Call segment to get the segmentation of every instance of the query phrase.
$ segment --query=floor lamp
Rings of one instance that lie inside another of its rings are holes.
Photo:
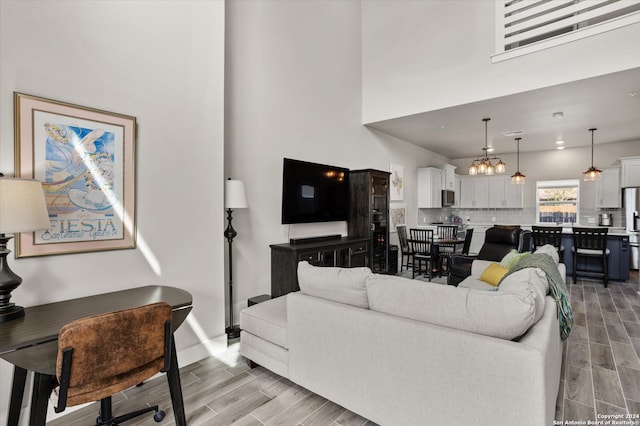
[[[228,243],[228,274],[229,278],[228,283],[229,305],[229,325],[225,331],[229,339],[239,338],[240,330],[239,326],[234,325],[233,312],[233,283],[232,242],[237,233],[232,225],[232,213],[233,209],[248,208],[246,197],[244,181],[238,180],[232,180],[229,178],[225,183],[225,206],[227,213],[227,226],[224,235]]]
[[[8,234],[48,229],[50,225],[44,194],[41,182],[32,180],[8,178],[0,177],[0,323],[23,317],[24,313],[24,308],[11,302],[11,292],[21,284],[22,279],[10,269],[7,260],[7,256],[11,251],[7,249],[7,243],[13,236]]]

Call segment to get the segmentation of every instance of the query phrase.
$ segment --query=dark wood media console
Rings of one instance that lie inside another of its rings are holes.
[[[315,266],[356,267],[369,266],[370,241],[369,237],[342,237],[342,238],[301,241],[294,244],[288,243],[270,245],[271,251],[271,297],[276,297],[299,290],[297,275],[297,263],[304,260]]]

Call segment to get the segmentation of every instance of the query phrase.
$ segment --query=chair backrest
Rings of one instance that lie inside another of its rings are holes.
[[[547,244],[549,244],[555,247],[560,251],[561,245],[562,231],[562,227],[540,226],[532,226],[532,236],[533,248],[536,249]]]
[[[573,237],[574,249],[584,249],[602,251],[603,256],[606,250],[606,245],[608,232],[608,228],[604,227],[596,228],[589,228],[573,227]]]
[[[60,387],[56,412],[62,411],[67,407],[100,400],[137,384],[162,371],[167,371],[169,367],[171,340],[172,336],[171,321],[172,310],[170,305],[163,303],[156,303],[134,308],[79,319],[64,326],[59,333],[56,374]]]
[[[431,247],[433,242],[433,229],[422,229],[412,228],[410,230],[411,248],[414,253],[427,253],[431,251]]]
[[[438,225],[436,230],[437,232],[438,237],[442,240],[454,240],[457,236],[457,232],[458,228],[457,225]]]
[[[468,255],[469,253],[471,242],[473,235],[474,230],[475,229],[471,228],[466,230],[465,238],[463,244],[461,253],[465,255]]]
[[[513,249],[518,250],[521,244],[520,235],[522,231],[520,227],[514,226],[495,226],[488,229],[485,234],[485,241],[478,254],[478,259],[494,261],[500,261],[508,253]]]
[[[406,225],[397,225],[396,228],[399,240],[400,248],[403,254],[409,252],[409,244],[408,246],[407,236]]]

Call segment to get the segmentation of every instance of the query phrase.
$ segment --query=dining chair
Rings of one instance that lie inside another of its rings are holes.
[[[437,254],[438,258],[440,275],[441,275],[445,264],[446,264],[448,270],[450,256],[455,252],[457,244],[453,243],[446,243],[446,241],[453,241],[457,239],[458,225],[437,225],[436,230],[438,238],[437,247],[438,247]]]
[[[406,225],[397,225],[396,228],[399,240],[400,247],[401,253],[401,272],[404,268],[408,269],[413,267],[413,257],[414,253],[412,252],[408,241],[407,234]]]
[[[159,423],[166,414],[156,405],[114,417],[112,413],[112,395],[141,383],[158,373],[168,371],[171,360],[172,332],[171,324],[172,312],[171,306],[165,303],[156,303],[79,319],[64,326],[59,333],[56,369],[56,378],[59,384],[57,393],[59,397],[54,409],[58,413],[69,407],[100,400],[100,412],[95,425],[106,426],[116,425],[125,421],[149,412],[155,412],[153,419]],[[182,405],[182,395],[171,395],[175,409],[178,396]]]
[[[608,258],[610,251],[607,247],[608,228],[604,227],[595,228],[581,227],[573,227],[573,245],[572,249],[573,259],[573,282],[576,283],[577,273],[581,272],[585,275],[598,275],[603,277],[605,289],[608,285]],[[588,259],[600,259],[602,266],[601,272],[595,271]],[[583,264],[578,265],[580,258],[584,258]]]
[[[532,240],[533,250],[548,244],[554,246],[558,252],[560,261],[563,263],[564,247],[561,243],[562,237],[562,227],[544,226],[532,226]]]
[[[470,247],[473,236],[474,229],[470,228],[466,230],[464,241],[460,254],[464,255],[468,255],[470,250]]]
[[[427,276],[429,281],[431,281],[433,272],[433,262],[434,258],[433,253],[433,249],[434,231],[431,229],[424,229],[412,228],[410,231],[410,245],[413,255],[414,265],[412,269],[412,278],[415,278],[416,272],[419,274],[423,273]],[[424,262],[424,269],[422,266]]]

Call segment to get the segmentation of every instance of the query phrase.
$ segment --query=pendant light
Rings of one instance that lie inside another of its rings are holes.
[[[493,165],[488,155],[489,150],[488,146],[487,129],[487,125],[491,118],[485,118],[481,120],[485,123],[485,146],[482,148],[483,152],[483,157],[475,159],[469,167],[468,172],[469,175],[476,175],[480,174],[491,175],[495,173],[504,173],[506,170],[506,164],[500,159],[494,156],[493,159],[497,159],[499,161],[494,165]]]
[[[519,145],[521,138],[517,137],[519,138],[515,138],[515,139],[517,143],[517,170],[514,175],[511,176],[512,180],[511,183],[514,184],[525,184],[525,178],[526,176],[522,174],[519,170]]]
[[[592,128],[588,130],[591,132],[591,167],[584,172],[583,173],[584,177],[584,181],[595,181],[600,179],[600,173],[603,171],[593,166],[594,150],[594,133],[598,128]]]

